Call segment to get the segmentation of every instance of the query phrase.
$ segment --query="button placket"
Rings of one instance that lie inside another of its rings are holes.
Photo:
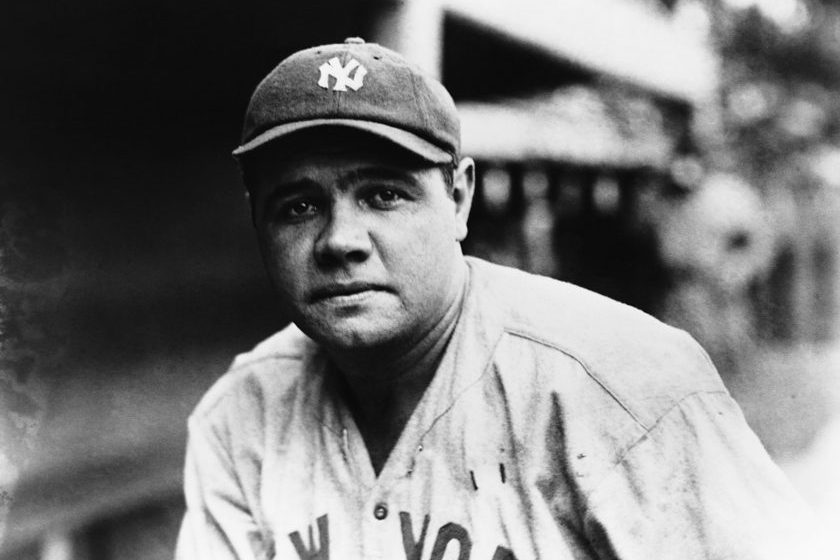
[[[375,490],[373,494],[368,499],[364,507],[361,526],[362,532],[364,558],[378,559],[387,558],[387,547],[385,543],[390,532],[383,529],[383,523],[389,523],[391,514],[390,509],[391,504],[387,500],[385,494]]]

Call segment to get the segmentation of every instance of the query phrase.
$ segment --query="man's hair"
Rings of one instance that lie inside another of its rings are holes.
[[[459,158],[453,153],[452,161],[447,163],[437,165],[438,169],[442,173],[447,192],[447,193],[452,198],[454,191],[454,183],[455,177],[459,164]]]

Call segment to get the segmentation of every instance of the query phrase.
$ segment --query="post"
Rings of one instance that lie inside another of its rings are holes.
[[[444,10],[441,0],[393,0],[380,5],[372,16],[370,41],[379,43],[400,53],[437,79],[441,79],[442,69],[443,37],[443,20]]]

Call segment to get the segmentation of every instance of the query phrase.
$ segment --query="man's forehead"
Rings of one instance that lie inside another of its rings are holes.
[[[328,152],[319,150],[290,159],[282,158],[271,160],[267,158],[254,169],[252,186],[264,194],[314,189],[337,189],[342,191],[370,181],[381,182],[398,182],[405,185],[412,185],[416,188],[428,184],[436,169],[426,164],[422,167],[401,165],[375,152],[366,153],[356,148],[349,148]]]

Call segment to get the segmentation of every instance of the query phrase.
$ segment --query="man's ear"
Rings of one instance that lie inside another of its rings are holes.
[[[466,238],[468,230],[467,223],[472,204],[475,186],[475,164],[472,158],[466,157],[461,159],[453,178],[453,187],[452,196],[455,203],[456,217],[456,241],[461,242]]]

